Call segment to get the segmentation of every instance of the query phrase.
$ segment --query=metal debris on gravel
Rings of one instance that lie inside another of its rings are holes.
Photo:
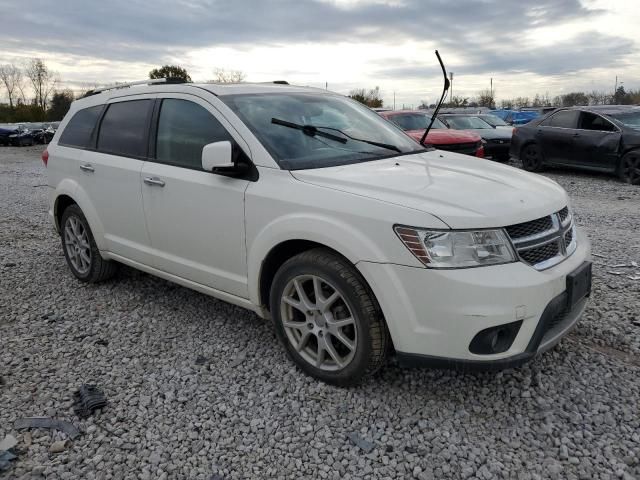
[[[63,432],[32,429],[32,442],[11,465],[11,478],[161,480],[177,478],[209,480],[213,473],[224,479],[399,479],[640,480],[640,368],[635,361],[640,355],[640,282],[605,273],[609,264],[640,262],[640,189],[605,175],[554,169],[543,174],[567,188],[577,222],[589,236],[600,265],[594,265],[592,298],[582,320],[564,342],[525,366],[500,372],[467,374],[432,369],[400,370],[393,362],[357,388],[337,389],[305,376],[290,363],[275,337],[273,327],[250,312],[125,267],[113,281],[98,285],[81,284],[70,274],[47,214],[47,188],[31,188],[46,181],[39,148],[0,147],[0,363],[5,384],[0,387],[0,439],[11,433],[24,446],[24,431],[14,428],[15,420],[30,413],[60,418],[72,412],[68,391],[88,381],[109,386],[109,408],[76,422],[82,433],[65,452],[51,456],[50,443],[67,439]],[[353,432],[377,446],[368,453],[354,446],[347,436]],[[198,354],[207,358],[207,368],[193,364]]]

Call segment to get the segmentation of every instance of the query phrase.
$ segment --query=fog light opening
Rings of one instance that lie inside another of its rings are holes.
[[[481,331],[475,336],[470,344],[469,349],[471,353],[483,355],[502,353],[508,350],[513,343],[522,324],[522,320],[511,323],[488,328]]]

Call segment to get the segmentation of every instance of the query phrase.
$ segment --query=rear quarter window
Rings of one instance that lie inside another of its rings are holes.
[[[98,105],[96,106],[83,109],[76,112],[65,128],[60,137],[59,145],[81,148],[88,148],[91,138],[92,133],[95,127],[104,105]]]

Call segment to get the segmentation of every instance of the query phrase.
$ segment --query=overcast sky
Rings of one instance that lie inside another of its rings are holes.
[[[285,79],[291,83],[325,87],[345,94],[354,87],[380,87],[387,105],[392,105],[394,90],[397,107],[419,104],[420,100],[436,101],[442,84],[433,50],[438,48],[449,71],[454,71],[454,95],[473,97],[493,79],[498,99],[548,93],[552,96],[577,90],[613,90],[616,74],[627,88],[640,88],[639,0],[538,0],[534,1],[502,0],[124,0],[95,1],[91,0],[30,1],[0,0],[0,11],[7,13],[0,29],[0,63],[20,63],[31,57],[40,57],[61,76],[63,86],[73,87],[145,79],[150,69],[167,63],[185,66],[194,80],[209,80],[215,67],[242,70],[250,81]]]

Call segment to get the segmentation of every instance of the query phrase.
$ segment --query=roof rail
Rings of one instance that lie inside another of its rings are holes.
[[[289,85],[289,82],[285,80],[276,80],[272,82],[274,84]]]
[[[138,81],[123,83],[118,84],[110,86],[99,87],[95,89],[89,91],[84,95],[87,96],[94,95],[105,91],[131,87],[129,86],[142,85],[167,84],[187,83],[183,79],[175,77],[165,77],[167,78],[154,79],[150,79]]]

